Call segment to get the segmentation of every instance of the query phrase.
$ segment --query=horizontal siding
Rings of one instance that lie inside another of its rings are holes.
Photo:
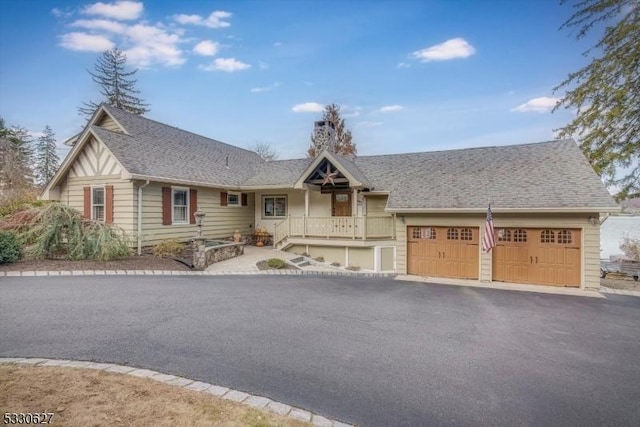
[[[220,190],[198,187],[190,187],[197,190],[197,199],[199,208],[205,212],[203,231],[204,237],[211,239],[230,238],[237,229],[243,235],[252,234],[255,227],[254,213],[255,209],[255,198],[253,193],[248,193],[248,206],[240,207],[220,206]],[[191,224],[181,225],[162,225],[162,187],[167,185],[153,183],[143,189],[143,212],[142,237],[144,246],[153,245],[167,239],[172,239],[180,241],[188,241],[195,236],[197,227]]]
[[[583,214],[494,214],[494,227],[555,228],[580,229],[583,237],[581,265],[582,269],[581,288],[599,288],[600,251],[599,232],[599,225],[590,225],[588,219],[590,215],[599,218],[599,213]],[[459,226],[480,227],[482,239],[484,232],[485,215],[450,214],[446,216],[435,214],[405,214],[397,216],[396,225],[397,240],[396,253],[397,271],[402,274],[406,274],[406,243],[407,239],[406,232],[407,226],[429,225],[438,226]],[[480,250],[480,281],[491,281],[492,253],[485,253]],[[401,221],[404,216],[404,223]]]
[[[114,187],[114,225],[122,228],[129,236],[133,238],[134,232],[134,203],[133,193],[134,189],[131,181],[121,179],[119,174],[118,175],[102,176],[67,178],[67,180],[61,184],[60,201],[76,209],[82,213],[84,209],[84,198],[83,187],[88,186],[111,185]]]
[[[367,216],[390,216],[390,214],[385,212],[384,210],[386,206],[388,196],[368,196],[364,199],[366,199],[366,206]]]
[[[103,114],[103,117],[97,122],[97,126],[101,127],[108,130],[122,133],[122,130],[118,125],[111,117],[106,114]]]

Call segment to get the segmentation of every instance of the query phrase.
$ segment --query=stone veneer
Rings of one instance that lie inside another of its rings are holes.
[[[196,242],[197,248],[193,254],[193,264],[195,269],[200,271],[204,270],[209,266],[215,263],[236,257],[240,255],[244,254],[244,244],[231,242],[223,245],[209,247],[205,247],[204,242]]]

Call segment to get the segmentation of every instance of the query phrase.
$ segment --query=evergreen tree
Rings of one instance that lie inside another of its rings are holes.
[[[24,128],[16,127],[7,128],[3,119],[0,116],[0,204],[6,203],[33,192],[33,170],[31,169],[32,161],[32,140],[29,134]]]
[[[345,129],[345,121],[340,114],[340,107],[336,104],[331,104],[326,106],[321,120],[333,122],[336,131],[335,152],[338,154],[347,156],[357,154],[357,149],[356,145],[352,140],[351,130]],[[316,136],[312,133],[310,146],[307,152],[307,157],[315,157],[324,147],[321,141],[316,141]]]
[[[36,160],[35,173],[38,185],[45,186],[49,180],[53,177],[58,168],[60,163],[60,159],[56,151],[56,145],[55,136],[51,128],[47,125],[45,128],[42,136],[38,138],[36,146]]]
[[[554,110],[561,107],[576,111],[576,117],[560,131],[560,137],[578,136],[582,150],[594,168],[608,183],[619,187],[618,199],[640,196],[640,6],[639,0],[577,0],[574,4],[575,13],[560,28],[578,29],[576,36],[579,40],[593,30],[603,29],[603,34],[595,46],[584,53],[586,57],[591,56],[589,64],[569,76],[553,90],[567,90]]]
[[[116,48],[103,52],[102,56],[98,58],[94,68],[95,73],[87,70],[91,76],[93,81],[101,87],[100,93],[104,96],[103,102],[139,115],[143,115],[149,111],[148,106],[142,99],[137,96],[140,92],[136,88],[137,79],[130,78],[139,70],[126,71],[126,55],[121,51]],[[79,112],[89,117],[93,114],[100,103],[89,101],[79,108]]]

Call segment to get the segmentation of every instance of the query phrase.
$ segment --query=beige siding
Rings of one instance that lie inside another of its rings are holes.
[[[330,263],[337,262],[342,266],[344,266],[346,261],[345,254],[345,247],[314,246],[309,246],[309,254],[314,258],[323,257],[325,261]]]
[[[366,196],[366,206],[367,216],[390,216],[390,214],[385,212],[384,210],[386,206],[387,202],[387,196]]]
[[[381,248],[380,250],[381,256],[380,254],[381,260],[380,259],[381,265],[380,267],[382,271],[394,271],[394,252],[393,248]]]
[[[60,201],[82,212],[84,208],[84,198],[83,187],[88,186],[94,186],[113,185],[114,189],[114,225],[120,227],[132,238],[134,238],[135,232],[134,216],[135,210],[133,193],[134,189],[131,181],[121,179],[119,175],[112,175],[110,176],[76,177],[69,177],[61,184]]]
[[[252,234],[255,226],[254,212],[255,208],[254,197],[253,193],[248,193],[248,206],[237,207],[220,205],[220,194],[221,190],[196,187],[190,187],[197,190],[197,199],[198,205],[205,213],[203,233],[206,238],[229,238],[238,230],[243,235]],[[156,244],[163,240],[171,239],[187,241],[195,236],[196,226],[191,224],[169,225],[162,225],[162,187],[167,185],[152,183],[143,189],[143,246]]]
[[[287,196],[287,214],[296,217],[303,217],[305,214],[305,190],[281,189],[283,190],[273,190],[256,192],[255,197],[255,210],[256,226],[260,226],[265,227],[270,234],[273,234],[275,225],[283,221],[285,218],[267,218],[263,217],[263,196]],[[309,198],[309,216],[324,217],[331,217],[331,194],[322,194],[318,191],[310,191]]]
[[[292,245],[285,250],[288,252],[298,254],[300,255],[306,252],[306,246],[302,245]]]
[[[495,227],[550,228],[567,228],[580,229],[583,237],[581,263],[582,273],[581,288],[599,288],[599,257],[600,253],[599,226],[589,224],[589,215],[599,219],[599,213],[573,214],[506,214],[494,213],[494,221]],[[459,226],[480,227],[482,239],[484,229],[485,215],[457,214],[442,215],[436,214],[399,214],[396,221],[397,244],[396,251],[397,272],[401,274],[406,274],[406,231],[408,225]],[[480,281],[491,281],[492,253],[485,253],[480,249]],[[401,218],[404,217],[404,224]]]
[[[120,132],[122,133],[123,131],[119,125],[107,114],[103,114],[103,115],[96,123],[97,126],[104,128],[111,131]]]
[[[95,138],[91,137],[78,156],[72,165],[68,174],[70,178],[77,178],[99,176],[121,175],[122,169],[118,161],[112,156],[107,148]]]
[[[374,248],[357,248],[349,247],[348,250],[348,266],[356,266],[368,270],[374,270]]]

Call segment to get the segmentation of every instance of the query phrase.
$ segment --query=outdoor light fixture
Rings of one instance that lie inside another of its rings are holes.
[[[588,218],[588,222],[592,225],[596,225],[596,218],[593,216],[589,216]]]

